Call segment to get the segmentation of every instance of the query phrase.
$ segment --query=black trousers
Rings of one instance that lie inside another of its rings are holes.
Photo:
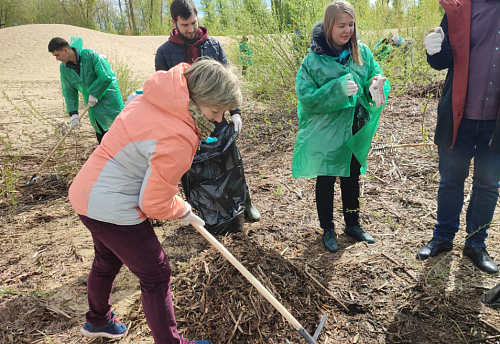
[[[96,132],[96,136],[98,141],[98,144],[100,144],[102,140],[102,139],[107,132],[108,131],[104,131],[104,130],[96,120],[97,125],[99,128],[101,132],[101,134]]]
[[[359,224],[359,186],[360,164],[353,155],[351,162],[350,169],[350,177],[340,177],[340,185],[344,219],[346,226],[354,226]],[[318,176],[316,182],[316,200],[317,210],[320,222],[320,227],[324,229],[334,228],[333,219],[333,210],[334,188],[335,182],[337,177],[333,176]]]
[[[350,177],[340,177],[341,196],[343,208],[344,221],[346,226],[352,226],[359,225],[359,188],[360,164],[353,155],[351,160],[350,171]],[[318,215],[320,222],[320,227],[324,229],[334,228],[333,219],[333,209],[334,187],[337,176],[318,176],[316,182],[316,202]],[[358,104],[355,111],[352,129],[352,134],[355,135],[364,125],[369,118],[368,111]]]

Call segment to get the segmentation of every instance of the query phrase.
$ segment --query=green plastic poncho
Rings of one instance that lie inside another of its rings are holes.
[[[79,99],[78,90],[82,93],[85,104],[88,104],[89,95],[95,96],[98,100],[95,106],[91,107],[88,112],[91,123],[96,132],[102,134],[96,122],[97,121],[103,130],[107,131],[115,119],[124,107],[123,101],[115,73],[112,70],[105,56],[98,53],[90,49],[82,49],[83,43],[82,38],[72,36],[70,46],[78,51],[80,58],[80,75],[77,74],[74,69],[68,68],[65,63],[61,63],[60,68],[62,91],[66,102],[66,106],[68,113],[79,110]]]
[[[381,39],[375,46],[373,50],[373,54],[377,61],[382,61],[391,54],[392,50],[390,43],[385,43],[385,39]]]
[[[299,102],[298,107],[299,124],[293,152],[292,174],[293,178],[313,178],[319,176],[331,176],[348,177],[350,173],[350,165],[353,154],[361,165],[361,173],[366,173],[367,159],[373,137],[378,127],[380,113],[383,107],[377,108],[369,95],[369,85],[372,78],[382,72],[368,47],[360,42],[359,47],[362,65],[355,64],[351,57],[345,66],[335,61],[332,57],[325,55],[319,55],[310,50],[308,55],[304,59],[296,77],[296,91]],[[366,123],[356,134],[352,136],[352,130],[355,108],[358,103],[367,110],[369,118]],[[358,93],[348,98],[347,93],[347,82],[349,73],[351,79],[358,84]],[[384,88],[387,102],[390,86],[387,79]]]
[[[251,51],[247,42],[241,42],[238,44],[239,50],[239,56],[240,64],[243,66],[251,66],[253,63],[252,54],[253,52]]]
[[[386,44],[384,41],[387,39],[381,39],[375,46],[373,50],[373,54],[377,61],[381,62],[382,61],[388,57],[395,49],[401,47],[405,44],[405,40],[403,38],[399,37],[397,42],[393,47],[390,42]],[[392,43],[392,39],[390,39],[391,41]]]

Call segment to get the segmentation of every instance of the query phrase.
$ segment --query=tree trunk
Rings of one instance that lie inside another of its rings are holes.
[[[127,0],[124,0],[125,5],[126,9],[126,11],[128,19],[127,21],[128,23],[130,33],[133,35],[133,31],[132,29],[130,15],[129,4]]]
[[[125,20],[124,20],[121,2],[121,0],[118,0],[120,15],[121,20],[122,24],[123,31],[125,31]]]
[[[132,24],[132,31],[135,36],[137,32],[137,30],[134,13],[133,4],[133,0],[129,0],[129,5],[130,17]]]

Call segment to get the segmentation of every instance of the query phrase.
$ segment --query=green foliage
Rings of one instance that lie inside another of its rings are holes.
[[[222,15],[235,29],[238,35],[233,35],[233,44],[228,50],[228,55],[233,64],[239,64],[237,44],[242,34],[249,37],[249,47],[252,52],[253,64],[243,78],[249,89],[253,98],[269,103],[273,107],[288,111],[296,108],[295,77],[302,60],[308,52],[312,29],[315,23],[322,20],[324,10],[331,1],[293,0],[272,0],[272,13],[261,6],[251,12],[238,1],[225,0],[225,6],[218,8],[217,14],[205,19],[215,27],[210,26],[211,33],[219,28],[222,34],[231,31],[219,21]],[[370,5],[369,0],[351,1],[356,8],[358,34],[361,42],[372,48],[383,38],[397,34],[405,39],[406,45],[393,48],[388,57],[378,59],[382,69],[391,82],[394,94],[404,93],[408,87],[427,84],[443,75],[431,69],[426,61],[425,49],[421,43],[429,29],[438,26],[442,17],[438,3],[430,0],[423,0],[417,3],[409,0],[394,0],[390,3],[379,0]],[[204,8],[215,11],[217,1],[203,0]],[[240,7],[236,12],[237,3]],[[238,16],[232,17],[237,11]]]
[[[253,98],[267,102],[276,108],[288,111],[296,108],[295,77],[301,62],[307,53],[314,24],[322,20],[324,10],[331,0],[272,0],[269,8],[265,0],[201,0],[199,23],[208,27],[211,35],[227,35],[233,38],[231,45],[225,47],[233,65],[239,65],[237,44],[243,35],[248,36],[253,63],[242,78]],[[358,34],[361,42],[373,49],[381,39],[397,34],[412,44],[392,49],[390,56],[379,59],[385,75],[390,79],[394,94],[403,93],[409,86],[423,85],[443,76],[428,66],[422,41],[429,29],[439,25],[443,12],[437,1],[429,0],[376,0],[374,4],[367,0],[350,0],[356,9]],[[8,26],[32,23],[63,23],[123,34],[168,34],[171,28],[169,9],[170,2],[162,0],[25,0],[22,7],[19,2],[12,0],[0,0],[0,20]],[[122,95],[126,97],[139,86],[139,81],[133,77],[126,63],[119,61],[113,67],[119,78]]]
[[[128,96],[138,89],[142,88],[143,82],[134,74],[129,66],[129,57],[125,60],[119,58],[117,53],[115,52],[108,57],[108,61],[112,69],[115,73],[117,78],[123,100],[125,101]]]
[[[170,17],[168,13],[170,1],[162,0],[25,0],[21,1],[11,0],[0,0],[0,21],[5,27],[28,24],[67,24],[111,33],[126,34],[154,34],[159,35],[168,34],[171,28]]]
[[[15,148],[9,135],[9,133],[5,133],[4,135],[0,134],[0,149],[2,153],[2,163],[0,167],[0,203],[5,203],[10,214],[17,207],[18,203],[16,199],[16,183],[19,177],[18,171],[21,163],[22,150]]]

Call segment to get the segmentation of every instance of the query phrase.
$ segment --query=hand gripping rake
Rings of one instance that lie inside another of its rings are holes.
[[[47,156],[43,162],[37,169],[33,175],[27,183],[28,186],[33,184],[35,180],[39,179],[40,177],[38,174],[45,165],[61,145],[62,144],[73,129],[74,128],[70,126],[66,133],[61,139],[58,143],[53,149]],[[78,119],[81,123],[82,118],[83,119],[90,107],[90,106],[91,105],[87,106],[79,117]]]
[[[325,313],[322,317],[314,335],[312,337],[301,325],[279,302],[233,255],[201,225],[191,222],[191,225],[222,254],[225,258],[229,260],[232,265],[240,271],[243,275],[285,318],[291,326],[295,328],[303,338],[305,338],[306,342],[310,344],[316,344],[317,339],[327,319],[327,315]]]

